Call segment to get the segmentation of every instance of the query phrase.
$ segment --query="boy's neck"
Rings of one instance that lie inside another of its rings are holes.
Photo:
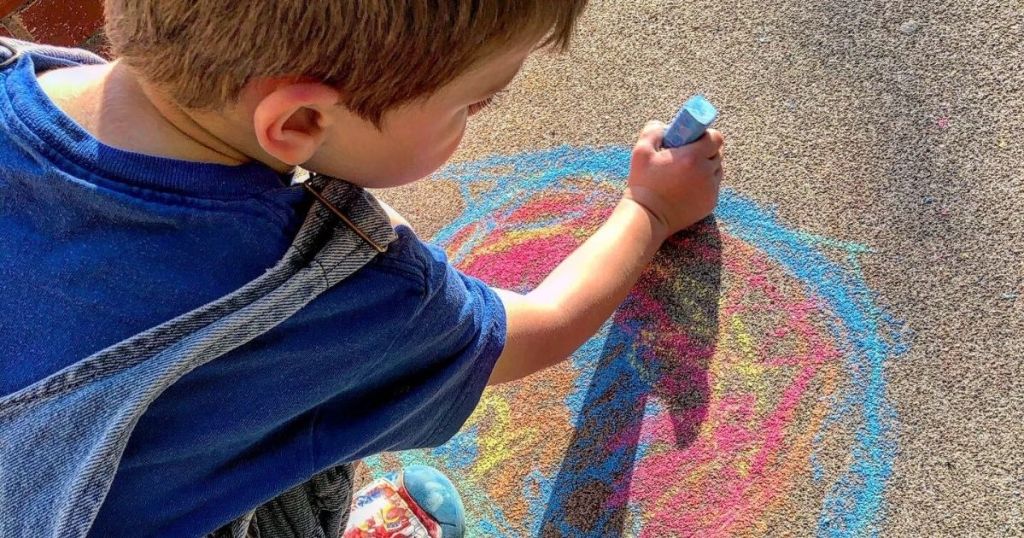
[[[244,130],[210,114],[201,115],[186,111],[154,90],[141,83],[127,67],[116,61],[109,64],[68,68],[46,72],[39,77],[39,84],[56,106],[104,144],[134,152],[188,161],[240,165],[258,158],[279,172],[290,170],[288,165],[261,158],[248,141],[238,138],[236,134]]]

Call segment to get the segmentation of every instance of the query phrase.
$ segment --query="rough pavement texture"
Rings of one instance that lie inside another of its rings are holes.
[[[675,240],[612,322],[572,362],[488,394],[463,433],[442,449],[368,460],[372,473],[411,460],[443,466],[466,496],[473,532],[480,535],[754,536],[759,535],[1024,536],[1024,69],[1024,2],[1014,1],[688,2],[612,0],[592,3],[570,54],[532,57],[500,106],[476,118],[454,163],[473,163],[497,154],[477,168],[457,166],[413,186],[380,193],[425,236],[446,246],[454,263],[490,283],[526,289],[598,224],[623,184],[623,153],[647,118],[669,119],[686,96],[702,91],[722,110],[718,126],[726,135],[728,185],[715,221]]]

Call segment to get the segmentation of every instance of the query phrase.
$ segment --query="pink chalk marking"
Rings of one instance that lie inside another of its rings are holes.
[[[491,285],[513,289],[527,288],[531,289],[540,283],[564,258],[566,251],[570,251],[578,245],[578,241],[572,237],[561,235],[540,240],[527,240],[516,244],[502,251],[468,257],[461,267],[467,273],[482,279]]]
[[[533,199],[524,205],[520,206],[502,220],[506,225],[520,225],[533,222],[546,220],[572,214],[586,215],[589,220],[598,220],[599,224],[606,219],[608,211],[595,211],[595,207],[587,202],[584,195],[577,193],[550,193]]]
[[[484,280],[493,285],[517,289],[535,287],[570,253],[578,247],[605,220],[609,209],[588,204],[585,196],[578,193],[548,193],[534,198],[505,217],[502,224],[515,224],[520,228],[511,232],[495,233],[485,237],[473,251],[459,266],[462,270]],[[530,230],[529,224],[568,214],[577,214],[572,219],[564,220],[550,228]],[[515,237],[515,241],[509,241],[509,237]]]

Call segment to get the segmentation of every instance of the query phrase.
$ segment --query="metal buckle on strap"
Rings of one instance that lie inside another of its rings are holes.
[[[337,216],[349,227],[366,242],[380,253],[386,252],[387,248],[381,246],[370,238],[368,235],[331,203],[319,192],[311,186],[309,180],[302,182],[303,187],[332,212]]]

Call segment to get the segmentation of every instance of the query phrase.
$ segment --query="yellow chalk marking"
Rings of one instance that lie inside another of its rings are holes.
[[[481,411],[485,410],[491,421],[490,427],[480,434],[478,441],[479,456],[473,467],[473,473],[478,480],[496,466],[512,457],[514,452],[513,446],[528,447],[535,446],[539,438],[539,432],[536,428],[512,427],[511,412],[508,400],[497,394],[493,393],[484,396],[479,407]]]

